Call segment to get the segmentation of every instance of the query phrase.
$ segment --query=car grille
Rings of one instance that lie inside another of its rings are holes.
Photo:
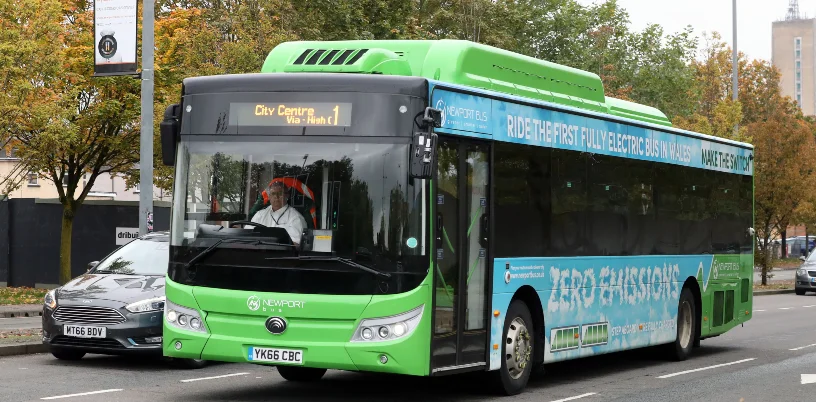
[[[101,339],[81,338],[77,338],[60,335],[55,337],[51,342],[52,345],[63,346],[93,347],[112,348],[125,348],[118,340],[106,338]]]
[[[809,276],[814,277],[816,277],[816,271],[808,271]]]
[[[105,325],[115,325],[126,321],[126,318],[116,310],[111,308],[88,306],[59,306],[53,315],[56,320],[67,323]]]

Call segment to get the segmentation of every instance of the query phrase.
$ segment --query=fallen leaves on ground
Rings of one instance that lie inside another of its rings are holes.
[[[0,331],[0,345],[4,345],[35,342],[42,340],[42,329],[26,329],[24,330],[18,330]]]
[[[34,328],[32,329],[17,329],[0,331],[0,339],[13,338],[17,337],[21,337],[42,336],[42,329],[38,328]]]
[[[0,290],[0,306],[5,305],[41,304],[45,295],[48,291],[47,289],[24,287],[2,287]]]
[[[761,281],[755,281],[754,286],[754,290],[769,290],[790,289],[794,289],[794,280],[787,280],[785,281],[769,281],[769,285],[761,285]]]

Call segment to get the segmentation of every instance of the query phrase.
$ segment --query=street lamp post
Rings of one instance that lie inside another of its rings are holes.
[[[737,4],[736,0],[732,0],[733,18],[733,38],[732,61],[732,97],[735,102],[738,100],[738,64],[737,41]],[[737,122],[734,127],[734,132],[735,138],[738,133],[739,123]]]
[[[140,145],[140,176],[139,187],[140,191],[139,206],[139,234],[143,235],[152,231],[153,220],[153,113],[154,71],[153,67],[154,61],[154,0],[144,0],[143,5],[142,56],[141,89],[141,122]]]

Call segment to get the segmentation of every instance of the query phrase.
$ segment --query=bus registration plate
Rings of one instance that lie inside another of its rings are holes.
[[[303,364],[303,352],[300,350],[293,350],[269,348],[249,347],[248,354],[248,361],[259,361],[280,363]]]

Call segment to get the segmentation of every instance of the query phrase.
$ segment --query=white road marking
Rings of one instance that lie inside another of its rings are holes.
[[[802,385],[807,384],[816,383],[816,374],[801,374],[801,383]]]
[[[727,363],[711,366],[679,372],[658,377],[657,378],[663,379],[685,374],[706,370],[737,364],[753,360],[756,358],[748,358],[750,359],[745,359],[733,362]]]
[[[816,344],[810,344],[812,345],[808,345],[791,349],[788,350],[793,351],[794,351],[803,349],[811,347],[816,346]]]
[[[807,308],[816,307],[816,305],[810,305],[806,306],[803,306],[803,308]]]
[[[767,310],[765,310],[754,310],[754,312],[763,312]]]
[[[250,374],[246,372],[242,372],[244,373],[237,373],[218,376],[207,377],[201,378],[190,379],[184,380],[180,380],[180,382],[190,382],[203,380],[223,378],[237,376]]]
[[[585,394],[584,394],[567,398],[551,401],[552,402],[564,402],[568,401],[582,398],[593,395],[596,395],[596,393],[587,393]]]
[[[790,307],[785,307],[781,308],[778,309],[782,310],[788,310],[792,308]]]
[[[122,391],[122,389],[107,389],[109,390],[104,390],[96,391],[81,393],[66,395],[40,398],[43,400],[48,400],[55,399],[72,397],[79,396],[83,396],[97,394],[112,392]]]

